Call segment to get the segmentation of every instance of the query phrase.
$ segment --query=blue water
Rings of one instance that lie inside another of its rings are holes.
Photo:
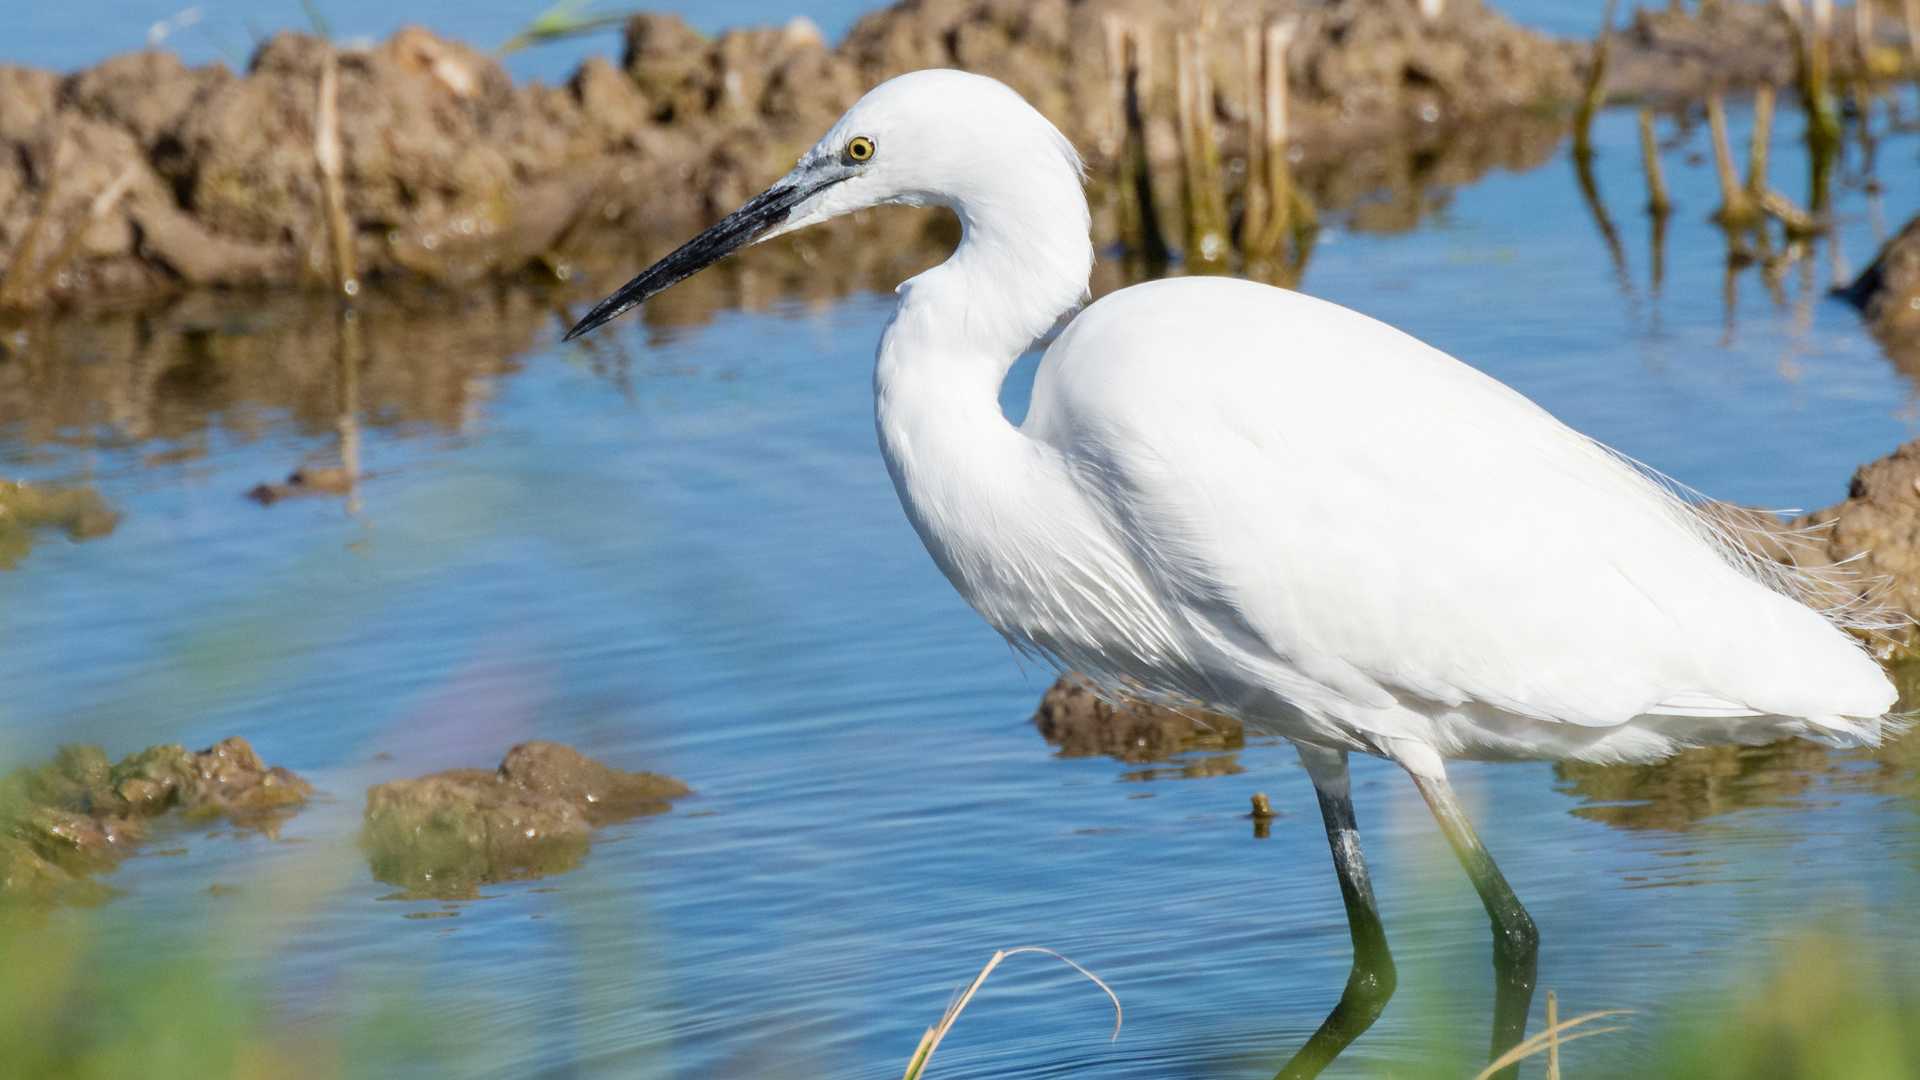
[[[126,516],[112,536],[78,545],[50,538],[0,584],[6,751],[25,759],[77,738],[114,749],[244,734],[270,759],[311,776],[328,796],[279,837],[187,831],[119,869],[108,947],[164,955],[217,925],[284,1018],[323,1033],[388,1007],[412,1008],[461,1037],[425,1064],[357,1046],[365,1076],[894,1076],[957,986],[1002,945],[1046,944],[1099,972],[1124,999],[1128,1023],[1112,1044],[1104,997],[1041,959],[1010,961],[939,1053],[933,1076],[1264,1076],[1316,1026],[1347,974],[1346,928],[1308,784],[1287,747],[1251,745],[1231,776],[1142,782],[1108,759],[1056,760],[1026,722],[1048,674],[1022,668],[941,580],[899,512],[871,435],[870,356],[891,297],[860,295],[808,306],[783,301],[670,331],[619,325],[625,378],[610,377],[548,328],[465,369],[396,337],[369,336],[372,368],[429,386],[368,411],[360,512],[326,498],[257,508],[239,493],[332,446],[325,390],[254,370],[244,313],[151,331],[208,336],[203,363],[126,381],[157,400],[103,393],[87,419],[49,431],[15,389],[0,429],[0,473],[95,484]],[[1726,312],[1722,237],[1703,220],[1716,201],[1702,130],[1666,157],[1676,200],[1663,289],[1653,292],[1631,113],[1604,113],[1596,131],[1599,181],[1624,240],[1626,278],[1615,273],[1562,152],[1542,167],[1465,186],[1414,232],[1369,236],[1331,222],[1301,287],[1400,325],[1503,378],[1580,428],[1719,497],[1774,506],[1823,506],[1843,497],[1850,470],[1916,435],[1915,389],[1824,290],[1833,278],[1826,247],[1786,275],[1782,305],[1745,269]],[[1790,764],[1799,792],[1737,786],[1651,830],[1596,821],[1548,765],[1457,766],[1456,783],[1544,936],[1541,978],[1568,1010],[1663,1007],[1735,989],[1749,960],[1820,912],[1886,941],[1906,940],[1920,883],[1920,825],[1911,802],[1846,759],[1816,755]],[[526,738],[560,739],[614,763],[676,774],[698,791],[668,814],[607,829],[580,871],[461,904],[388,900],[350,844],[367,783],[454,765],[486,765]],[[1336,1072],[1364,1076],[1482,1049],[1490,1004],[1485,919],[1409,784],[1389,766],[1358,762],[1356,802],[1401,975],[1400,997]],[[1657,1040],[1655,1019],[1567,1051],[1580,1075],[1631,1074]],[[1882,144],[1883,229],[1920,209],[1919,138]],[[1859,188],[1841,188],[1838,245],[1854,269],[1872,254],[1877,219]],[[1804,198],[1797,117],[1776,132],[1775,182]],[[1267,791],[1284,815],[1261,841],[1242,817],[1251,792]],[[110,371],[140,362],[104,346],[71,362]]]

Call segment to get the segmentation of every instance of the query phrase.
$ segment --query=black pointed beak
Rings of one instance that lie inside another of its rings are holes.
[[[571,340],[598,327],[737,250],[756,241],[787,220],[796,204],[834,182],[816,185],[778,184],[763,192],[638,275],[600,302],[568,332],[563,340]]]

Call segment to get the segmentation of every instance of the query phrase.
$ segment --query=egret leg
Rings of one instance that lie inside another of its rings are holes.
[[[1277,1074],[1275,1080],[1304,1080],[1316,1076],[1382,1014],[1396,986],[1396,975],[1361,849],[1352,805],[1346,753],[1299,746],[1301,758],[1313,780],[1349,924],[1354,957],[1350,974],[1339,1002],[1307,1042]]]
[[[1522,1039],[1535,987],[1538,929],[1478,837],[1444,774],[1409,772],[1482,900],[1492,924],[1496,995],[1490,1055],[1497,1058]],[[1517,1065],[1502,1071],[1496,1080],[1512,1080],[1518,1073]]]

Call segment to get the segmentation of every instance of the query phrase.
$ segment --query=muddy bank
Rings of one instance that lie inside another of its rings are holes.
[[[531,742],[513,747],[496,770],[462,769],[381,784],[368,791],[362,840],[374,877],[419,896],[467,897],[483,884],[537,878],[573,869],[589,849],[594,828],[669,809],[671,800],[690,794],[686,785],[668,776],[614,769],[557,743]]]
[[[191,819],[225,818],[239,826],[271,832],[311,795],[311,785],[286,769],[266,765],[244,739],[231,738],[197,753],[176,745],[155,746],[113,764],[97,746],[64,747],[48,765],[20,770],[0,779],[0,901],[91,902],[111,894],[93,876],[111,869],[148,838],[152,820],[174,809]]]
[[[837,48],[803,22],[706,38],[666,15],[633,19],[621,65],[591,59],[563,86],[515,85],[489,56],[414,29],[369,49],[338,49],[307,35],[281,34],[261,46],[243,75],[218,66],[188,69],[167,52],[130,53],[74,75],[0,67],[0,240],[0,307],[101,304],[187,289],[323,283],[328,277],[315,132],[322,70],[335,66],[346,208],[358,263],[373,278],[412,277],[452,283],[522,273],[569,281],[597,247],[630,268],[634,246],[660,245],[734,205],[781,172],[862,89],[894,73],[926,66],[963,66],[1002,77],[1033,99],[1097,161],[1114,149],[1115,126],[1102,57],[1106,18],[1119,15],[1170,51],[1173,28],[1196,26],[1199,4],[1043,1],[1038,3],[904,3],[864,18]],[[1431,20],[1412,2],[1332,0],[1302,18],[1291,62],[1294,142],[1308,161],[1501,112],[1566,101],[1575,90],[1575,65],[1565,47],[1513,26],[1475,0],[1456,0]],[[1272,3],[1215,2],[1209,55],[1223,128],[1230,135],[1250,88],[1242,59],[1245,32],[1277,11]],[[1162,159],[1177,154],[1171,107],[1153,109],[1147,144]],[[1170,78],[1152,86],[1150,102],[1171,101]]]

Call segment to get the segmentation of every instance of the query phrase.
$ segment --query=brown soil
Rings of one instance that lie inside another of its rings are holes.
[[[1853,476],[1846,500],[1790,522],[1794,528],[1814,528],[1813,543],[1794,545],[1787,561],[1814,567],[1844,565],[1843,571],[1859,582],[1858,591],[1871,591],[1911,619],[1920,619],[1920,439],[1899,446],[1892,454],[1861,467]],[[1920,640],[1911,627],[1892,636],[1910,652]]]
[[[331,50],[337,62],[345,195],[359,264],[368,275],[459,282],[531,269],[565,280],[596,241],[631,253],[634,239],[663,242],[735,205],[784,169],[862,89],[889,75],[924,66],[964,66],[1006,79],[1058,122],[1097,162],[1114,148],[1102,53],[1103,18],[1117,12],[1150,31],[1157,48],[1170,51],[1172,27],[1191,25],[1200,6],[1129,0],[911,0],[864,18],[836,49],[806,23],[703,37],[670,16],[639,16],[630,23],[622,65],[591,59],[563,86],[515,85],[489,56],[411,28],[370,49],[337,49],[308,35],[280,34],[262,46],[241,76],[217,66],[190,69],[166,52],[129,53],[72,76],[0,66],[0,253],[0,308],[94,304],[191,288],[318,283],[327,275],[314,144],[318,75]],[[1306,17],[1294,52],[1294,137],[1310,159],[1385,139],[1432,133],[1493,112],[1564,101],[1577,89],[1568,49],[1510,24],[1475,0],[1453,0],[1442,19],[1423,20],[1413,0],[1331,0]],[[1241,60],[1241,31],[1289,5],[1243,0],[1217,0],[1211,55],[1221,116],[1231,137],[1249,89]],[[1147,133],[1158,158],[1171,159],[1176,146],[1168,103]],[[1170,98],[1170,58],[1161,57],[1155,96]]]
[[[115,866],[147,837],[149,820],[176,808],[191,818],[226,818],[241,826],[271,832],[312,794],[310,784],[283,768],[267,766],[244,739],[231,738],[200,752],[189,752],[177,745],[155,746],[113,764],[97,746],[63,747],[52,763],[37,769],[21,769],[0,780],[0,901],[66,902],[98,900],[109,892],[90,877]]]
[[[513,747],[496,770],[462,769],[382,784],[369,790],[362,839],[375,877],[421,896],[470,897],[481,884],[542,877],[572,869],[587,852],[594,827],[668,810],[671,800],[689,794],[687,786],[669,776],[613,769],[558,743],[532,742]]]
[[[1608,98],[1672,105],[1698,101],[1713,91],[1769,85],[1783,88],[1795,80],[1795,44],[1785,17],[1773,2],[1700,4],[1690,11],[1676,11],[1667,6],[1644,5],[1635,10],[1627,28],[1612,35],[1605,86]],[[1827,53],[1830,72],[1839,80],[1894,77],[1911,68],[1902,28],[1889,10],[1881,14],[1865,53],[1859,46],[1851,7],[1836,11]]]
[[[1237,750],[1245,744],[1242,724],[1230,717],[1195,711],[1178,711],[1139,701],[1110,702],[1095,694],[1081,676],[1069,674],[1061,676],[1042,698],[1033,720],[1043,738],[1064,756],[1106,755],[1130,763],[1163,761],[1194,750]]]
[[[1839,295],[1859,309],[1890,356],[1911,372],[1920,371],[1920,216],[1916,216],[1883,247],[1872,264]]]

